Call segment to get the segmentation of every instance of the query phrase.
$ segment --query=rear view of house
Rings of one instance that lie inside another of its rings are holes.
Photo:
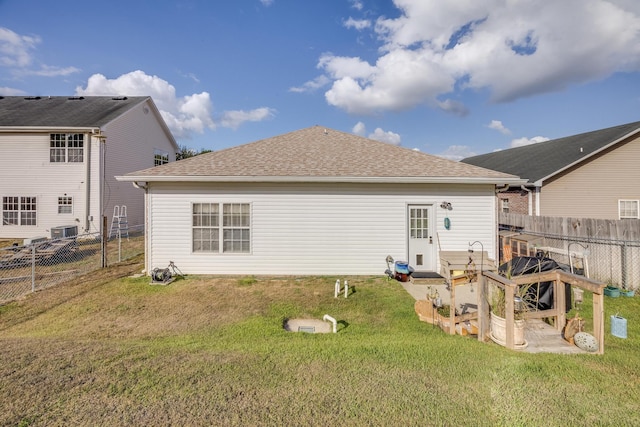
[[[387,255],[407,261],[418,271],[439,271],[439,251],[468,250],[470,241],[481,241],[486,251],[495,254],[497,238],[495,185],[525,183],[514,176],[452,161],[319,126],[308,128],[118,177],[122,181],[128,181],[145,190],[147,210],[146,269],[164,267],[172,260],[184,273],[199,274],[379,274],[383,272]]]
[[[128,222],[132,225],[144,225],[144,198],[138,189],[115,180],[113,176],[174,161],[178,146],[150,97],[15,97],[0,97],[0,196],[2,204],[0,238],[51,237],[51,229],[62,226],[77,226],[78,232],[100,232],[102,215],[106,215],[110,221],[114,206],[127,206]]]

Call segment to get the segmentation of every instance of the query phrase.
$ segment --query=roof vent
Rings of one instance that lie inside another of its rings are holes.
[[[125,96],[121,96],[123,97],[112,97],[112,100],[121,101],[129,99]]]
[[[580,151],[582,154],[583,150],[583,147],[580,147]]]
[[[81,100],[86,99],[82,96],[75,96],[71,97],[68,97],[68,100]]]
[[[26,97],[23,99],[28,100],[39,100],[42,98],[39,96],[28,96],[30,97]]]

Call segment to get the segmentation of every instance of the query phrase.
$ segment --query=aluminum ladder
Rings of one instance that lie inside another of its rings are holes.
[[[114,208],[113,216],[109,234],[109,238],[116,236],[121,238],[124,237],[129,238],[128,229],[129,231],[127,216],[127,209],[126,205],[115,205]]]

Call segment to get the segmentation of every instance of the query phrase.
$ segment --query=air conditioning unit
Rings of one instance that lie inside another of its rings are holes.
[[[23,246],[28,246],[34,244],[41,243],[47,240],[47,237],[41,236],[37,236],[39,237],[25,238],[23,241]]]
[[[71,226],[59,226],[51,228],[51,239],[53,240],[58,239],[69,238],[77,236],[78,232],[78,227],[75,225]]]

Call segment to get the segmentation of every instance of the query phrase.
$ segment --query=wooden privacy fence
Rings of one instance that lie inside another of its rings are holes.
[[[624,241],[640,241],[640,220],[609,220],[589,218],[551,217],[499,213],[499,222],[500,226],[506,226],[527,231],[576,239],[599,239],[619,242]]]

